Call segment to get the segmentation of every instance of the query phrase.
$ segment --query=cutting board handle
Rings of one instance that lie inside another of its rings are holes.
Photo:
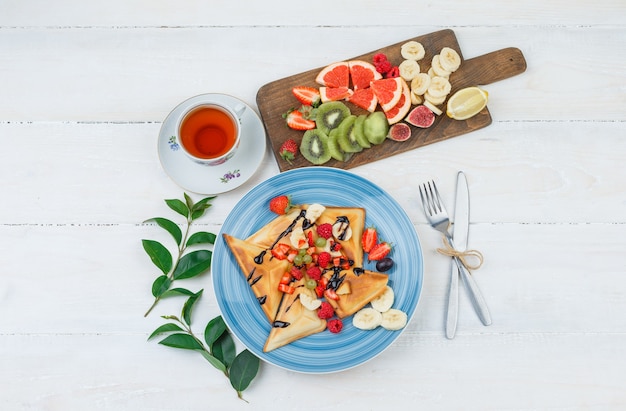
[[[485,85],[509,78],[522,73],[527,69],[526,61],[520,49],[514,47],[510,47],[492,52],[473,58],[464,61],[458,71],[463,75],[452,76],[451,79],[458,78],[462,79],[459,83],[451,85],[456,89],[470,86]]]

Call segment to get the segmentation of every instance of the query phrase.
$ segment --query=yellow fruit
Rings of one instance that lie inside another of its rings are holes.
[[[469,87],[460,90],[450,97],[447,104],[446,114],[451,118],[458,120],[465,120],[477,114],[487,105],[488,99],[488,92],[477,87]]]

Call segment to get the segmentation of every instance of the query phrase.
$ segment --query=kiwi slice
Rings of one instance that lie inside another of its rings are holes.
[[[354,153],[362,151],[363,149],[356,140],[356,138],[352,131],[357,117],[354,115],[350,115],[344,119],[337,129],[338,131],[338,141],[339,145],[344,152],[349,153]]]
[[[337,128],[345,118],[351,114],[349,108],[341,102],[337,101],[329,101],[321,104],[317,109],[315,116],[316,128],[328,135],[332,129]]]
[[[331,156],[328,143],[329,139],[328,135],[317,129],[306,130],[303,136],[300,146],[300,152],[307,160],[316,165],[320,165],[325,163],[330,160]]]
[[[341,132],[339,128],[335,128],[330,132],[328,140],[328,150],[332,158],[341,161],[345,161],[349,158],[346,154],[342,149],[339,143],[340,132]]]
[[[366,137],[369,142],[375,145],[380,144],[385,140],[388,133],[389,128],[389,124],[385,114],[379,110],[368,115],[363,124],[363,130]]]
[[[364,133],[363,126],[364,122],[368,115],[362,114],[357,117],[351,132],[354,136],[354,138],[362,148],[370,148],[371,146],[370,142],[369,142]]]

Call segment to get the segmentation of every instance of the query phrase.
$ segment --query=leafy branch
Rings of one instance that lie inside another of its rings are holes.
[[[169,250],[158,241],[142,239],[142,246],[154,264],[163,273],[152,283],[152,293],[155,298],[153,304],[143,316],[147,316],[162,298],[177,295],[192,295],[193,293],[188,290],[180,288],[169,289],[175,280],[192,278],[208,270],[211,264],[212,254],[211,250],[198,250],[186,253],[188,247],[192,245],[214,244],[216,236],[212,233],[206,232],[197,232],[190,236],[192,222],[202,216],[207,209],[211,206],[210,201],[216,197],[207,197],[195,203],[185,192],[184,202],[178,199],[165,200],[166,204],[174,211],[186,218],[186,229],[184,234],[179,226],[168,218],[156,217],[144,222],[153,222],[167,231],[176,241],[178,254],[175,260]]]
[[[148,338],[148,340],[162,334],[169,334],[158,343],[175,348],[193,350],[199,352],[209,363],[222,372],[229,379],[232,386],[236,391],[239,398],[245,401],[242,394],[257,374],[259,367],[259,359],[246,349],[237,355],[234,341],[229,333],[221,316],[216,317],[207,324],[204,333],[204,342],[194,334],[191,328],[191,316],[194,305],[204,290],[198,291],[200,292],[190,295],[183,307],[181,317],[170,315],[161,317],[167,320],[172,321],[158,327]]]

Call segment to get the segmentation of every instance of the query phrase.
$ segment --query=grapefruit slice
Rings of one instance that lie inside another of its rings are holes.
[[[352,95],[347,98],[347,101],[372,113],[376,108],[378,100],[374,93],[372,89],[368,87],[369,88],[355,89]]]
[[[382,74],[377,71],[374,65],[368,62],[360,60],[353,60],[348,62],[353,87],[355,91],[360,89],[369,88],[371,81],[382,79]]]
[[[411,106],[410,91],[409,87],[404,79],[400,78],[402,83],[403,91],[400,98],[398,102],[394,107],[387,111],[383,110],[384,111],[390,125],[398,122],[405,118],[409,111]]]
[[[319,89],[321,100],[322,102],[335,101],[342,100],[348,98],[353,94],[352,90],[347,87],[327,87],[322,86]]]
[[[370,85],[374,92],[383,111],[389,111],[396,105],[402,96],[403,92],[403,84],[404,80],[400,77],[395,77],[393,78],[388,78],[372,81]]]
[[[320,72],[316,78],[316,82],[324,86],[331,87],[349,87],[349,64],[346,62],[337,62],[327,66]]]

